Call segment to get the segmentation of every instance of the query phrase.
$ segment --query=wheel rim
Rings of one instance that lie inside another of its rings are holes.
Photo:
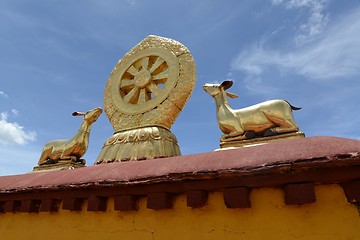
[[[130,68],[126,71],[122,77],[120,87],[120,93],[125,102],[132,104],[144,103],[154,98],[158,95],[160,90],[164,87],[168,79],[168,66],[165,60],[158,56],[148,56],[140,59],[130,66]],[[140,61],[141,65],[138,66]]]
[[[155,108],[169,96],[176,85],[178,79],[179,65],[177,58],[173,53],[160,48],[149,48],[135,54],[128,59],[123,59],[119,69],[115,74],[113,79],[115,83],[112,87],[112,94],[114,102],[118,108],[124,113],[131,114],[140,114]]]

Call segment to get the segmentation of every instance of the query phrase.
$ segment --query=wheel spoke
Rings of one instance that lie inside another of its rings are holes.
[[[144,88],[140,90],[139,99],[138,98],[138,103],[144,103],[149,100],[149,96],[148,96],[145,88]]]
[[[145,104],[153,98],[157,96],[164,88],[168,81],[170,75],[167,63],[164,59],[158,56],[150,55],[152,56],[145,56],[139,59],[132,63],[122,76],[122,78],[120,81],[120,91],[123,101],[132,104]]]
[[[135,86],[125,97],[124,95],[124,100],[129,103],[135,103],[138,96],[138,94],[139,90],[137,86]]]
[[[131,68],[130,66],[128,70],[127,68],[127,72],[128,72],[133,75],[136,75],[134,74],[138,73],[138,69],[136,68],[132,65],[131,64]]]
[[[152,80],[158,80],[166,78],[168,78],[168,71],[166,68],[166,70],[156,75],[152,76]]]
[[[147,58],[142,58],[141,61],[142,65],[142,69],[148,69],[149,57],[145,57]]]
[[[157,86],[157,85],[151,82],[148,86],[147,86],[150,91],[155,95],[157,95],[157,94],[160,90]]]
[[[126,87],[125,88],[129,87],[133,87],[134,85],[134,80],[128,79],[122,79],[121,81],[120,88]]]
[[[156,61],[154,63],[149,70],[150,73],[151,71],[151,73],[155,71],[159,66],[165,62],[162,58],[158,57]]]

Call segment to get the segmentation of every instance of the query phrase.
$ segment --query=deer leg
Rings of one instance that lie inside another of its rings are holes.
[[[269,136],[279,134],[294,132],[297,132],[299,129],[298,125],[295,122],[293,118],[288,118],[284,119],[277,117],[270,116],[266,116],[268,119],[276,125],[276,127],[271,128],[265,131],[264,136]]]
[[[53,147],[51,147],[47,149],[43,149],[42,153],[38,162],[38,166],[39,165],[47,164],[48,162],[48,160],[50,156],[53,149]]]
[[[246,139],[245,136],[241,135],[241,136],[232,137],[228,137],[228,136],[223,135],[220,137],[220,141],[223,142],[227,142],[239,140],[243,140]]]
[[[253,131],[247,131],[244,133],[243,131],[242,133],[238,132],[232,132],[228,134],[225,134],[221,136],[220,141],[223,142],[235,141],[240,140],[251,139],[255,137],[255,132]]]
[[[69,160],[71,162],[75,162],[79,159],[77,157],[73,156],[61,156],[61,158],[59,159],[64,160]]]

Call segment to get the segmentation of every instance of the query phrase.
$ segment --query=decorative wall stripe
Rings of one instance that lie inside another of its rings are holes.
[[[244,187],[241,187],[237,188],[227,188],[223,189],[224,201],[225,204],[227,208],[250,208],[251,206],[250,197],[250,191],[248,188]]]
[[[107,203],[107,198],[105,197],[96,197],[98,196],[91,195],[88,199],[88,203],[87,210],[90,211],[106,211]]]
[[[4,206],[5,208],[5,201],[0,201],[0,213],[4,213],[5,211]]]
[[[63,197],[58,196],[50,199],[48,193],[24,194],[19,194],[16,198],[13,194],[11,199],[0,199],[0,213],[17,212],[29,212],[33,213],[42,212],[58,212],[59,208],[71,211],[106,211],[109,197],[114,198],[114,204],[113,206],[115,211],[137,211],[139,208],[139,197],[147,197],[147,208],[155,210],[170,209],[173,207],[173,201],[175,197],[181,194],[186,194],[186,203],[188,207],[195,208],[205,207],[208,202],[208,194],[213,191],[201,190],[190,190],[183,192],[172,193],[164,192],[149,193],[146,195],[136,195],[132,194],[116,195],[104,194],[109,192],[102,192],[99,197],[99,190],[90,190],[84,191],[63,192]],[[316,202],[315,188],[314,183],[291,183],[283,186],[285,204],[290,205],[295,205],[310,204]],[[252,188],[240,187],[222,188],[224,204],[227,208],[251,208],[250,196]],[[360,204],[360,179],[343,183],[341,185],[347,198],[349,203]],[[87,201],[87,208],[84,208],[84,201]],[[31,196],[37,197],[32,200]],[[221,192],[221,189],[216,190]]]
[[[122,195],[114,197],[114,210],[121,211],[129,211],[138,210],[138,196],[134,195]]]
[[[5,205],[4,206],[4,212],[16,212],[20,210],[21,204],[21,200],[9,200],[11,201],[6,201]]]
[[[65,198],[63,201],[62,209],[73,211],[81,211],[84,200],[83,198]]]
[[[61,200],[59,199],[43,199],[41,203],[39,211],[42,212],[58,212],[59,207]]]
[[[202,207],[206,205],[208,201],[208,193],[207,191],[197,190],[193,190],[195,191],[190,191],[186,192],[187,200],[187,206],[190,207],[194,208],[198,208]]]
[[[302,183],[298,184],[288,184],[284,187],[285,199],[285,204],[290,205],[296,205],[307,204],[312,203],[316,201],[315,192],[313,183]]]
[[[346,196],[348,200],[348,202],[353,203],[360,203],[360,179],[354,181],[343,183],[342,186],[343,188]]]
[[[30,200],[26,199],[21,201],[20,212],[39,212],[41,202],[42,201],[38,199],[34,199]]]
[[[149,193],[147,197],[147,208],[157,210],[165,209],[169,209],[172,208],[173,202],[173,195],[170,193],[162,192],[164,193]]]

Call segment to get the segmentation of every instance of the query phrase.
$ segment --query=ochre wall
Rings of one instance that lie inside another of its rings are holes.
[[[186,206],[186,195],[176,197],[172,210],[152,210],[146,208],[146,198],[141,199],[139,203],[139,210],[129,212],[113,211],[113,199],[109,199],[107,212],[91,212],[87,211],[75,212],[60,209],[58,213],[6,213],[0,215],[0,239],[84,239],[172,239],[274,239],[337,239],[360,239],[360,218],[358,208],[348,202],[341,187],[337,185],[315,185],[316,203],[301,205],[284,205],[283,190],[266,188],[252,190],[250,195],[252,207],[245,209],[228,209],[224,204],[222,192],[215,192],[210,194],[208,204],[201,208],[193,209]]]

